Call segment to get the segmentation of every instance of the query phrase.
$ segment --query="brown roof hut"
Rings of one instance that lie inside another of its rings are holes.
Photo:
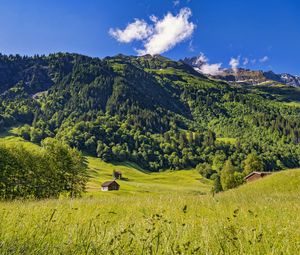
[[[114,170],[113,173],[113,178],[118,179],[122,179],[122,172]]]
[[[119,190],[120,186],[114,179],[113,181],[109,181],[102,183],[101,188],[102,191],[108,191],[115,190]]]
[[[271,172],[257,172],[255,171],[251,173],[244,178],[245,181],[249,182],[257,180],[262,178],[266,176],[271,174]]]

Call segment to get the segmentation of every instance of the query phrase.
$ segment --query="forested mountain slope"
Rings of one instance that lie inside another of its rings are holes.
[[[224,83],[210,80],[198,73],[191,67],[183,63],[170,60],[160,56],[131,57],[120,55],[102,59],[73,54],[58,53],[47,56],[24,57],[0,55],[0,129],[18,125],[20,136],[37,143],[47,137],[56,137],[89,154],[97,156],[106,161],[132,161],[149,170],[156,171],[169,168],[178,169],[198,166],[209,176],[220,171],[225,161],[230,160],[238,174],[245,168],[245,159],[251,155],[261,162],[263,170],[276,170],[288,167],[300,167],[300,108],[296,105],[288,105],[288,96],[280,97],[281,88],[275,88],[280,91],[275,93],[263,87],[236,88]],[[289,88],[294,95],[300,92],[295,88]]]

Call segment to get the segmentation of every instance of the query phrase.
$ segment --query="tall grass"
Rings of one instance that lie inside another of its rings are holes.
[[[172,194],[167,194],[160,196],[142,195],[114,196],[112,192],[107,196],[70,200],[66,199],[28,202],[20,201],[0,203],[0,254],[277,254],[299,254],[300,244],[300,172],[291,171],[284,173],[276,174],[256,183],[250,184],[232,191],[212,197],[208,195],[204,196]],[[275,186],[282,179],[286,186],[289,185],[288,178],[294,178],[289,189],[282,189],[281,184],[276,191]]]

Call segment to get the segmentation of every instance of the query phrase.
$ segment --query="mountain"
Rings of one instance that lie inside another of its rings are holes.
[[[202,72],[200,71],[202,66],[206,63],[206,61],[205,57],[197,56],[199,57],[195,56],[190,58],[185,58],[182,60],[181,61],[191,66],[196,70],[199,72]]]
[[[230,69],[222,69],[216,74],[211,74],[207,76],[216,79],[223,80],[227,82],[232,83],[248,85],[265,85],[263,84],[272,85],[276,85],[281,84],[294,87],[300,87],[300,77],[291,75],[286,73],[280,74],[275,74],[274,72],[270,71],[251,70],[242,68],[237,68],[236,70]],[[200,73],[202,73],[202,68],[206,63],[202,56],[198,57],[186,58],[181,61],[191,66]]]
[[[299,106],[300,90],[296,88],[261,86],[234,86],[230,83],[209,78],[195,71],[193,67],[182,61],[175,61],[159,56],[148,55],[139,57],[119,55],[102,59],[67,53],[59,53],[46,56],[25,57],[0,55],[0,130],[4,131],[12,127],[17,127],[17,133],[24,138],[39,144],[45,137],[54,137],[67,143],[71,146],[109,162],[122,161],[132,161],[144,168],[153,171],[172,169],[188,168],[197,166],[208,177],[218,175],[225,161],[229,160],[242,173],[244,166],[244,161],[249,154],[256,154],[266,170],[276,170],[288,167],[300,167],[300,110]],[[264,73],[252,72],[251,79],[264,79]],[[242,80],[250,80],[247,72],[240,71]],[[233,75],[228,73],[228,79]]]
[[[291,86],[300,87],[300,76],[295,76],[285,73],[280,75],[281,80],[283,83]]]

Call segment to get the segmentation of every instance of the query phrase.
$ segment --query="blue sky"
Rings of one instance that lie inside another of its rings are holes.
[[[118,0],[103,1],[95,0],[0,0],[0,52],[7,54],[20,54],[24,55],[45,54],[56,52],[72,52],[101,57],[115,55],[119,53],[134,55],[138,54],[136,50],[142,53],[152,52],[163,50],[163,55],[176,60],[188,56],[198,55],[202,52],[211,64],[222,63],[222,67],[228,67],[229,61],[233,58],[240,67],[244,66],[253,69],[273,70],[277,72],[288,72],[294,74],[300,74],[300,1],[296,0],[205,0]],[[127,37],[124,31],[128,25],[138,20],[147,31],[137,35],[142,38]],[[172,32],[177,29],[176,40],[180,38],[173,46],[164,41],[173,39],[160,33],[158,24],[163,25],[163,31]],[[185,23],[182,27],[181,21]]]

